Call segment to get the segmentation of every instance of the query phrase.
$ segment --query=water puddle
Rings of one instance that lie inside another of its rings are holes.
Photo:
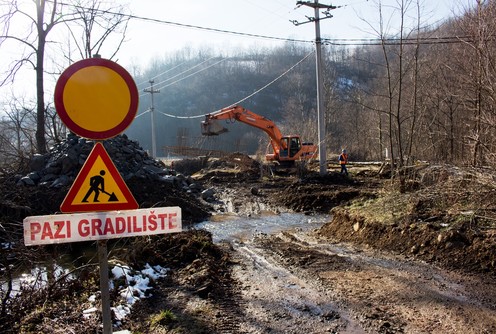
[[[299,229],[305,231],[318,228],[330,220],[329,215],[308,215],[297,213],[282,213],[280,214],[265,214],[254,217],[241,217],[233,215],[219,215],[213,216],[210,220],[195,225],[195,228],[204,229],[212,233],[213,242],[243,240],[250,238],[254,235],[259,233],[272,234],[286,230]]]

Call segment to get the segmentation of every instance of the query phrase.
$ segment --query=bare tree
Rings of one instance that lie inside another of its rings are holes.
[[[113,6],[106,6],[104,9],[101,0],[91,0],[83,2],[77,1],[74,6],[76,21],[66,22],[67,27],[73,41],[76,45],[80,59],[89,58],[95,55],[102,54],[103,48],[111,37],[115,37],[112,49],[108,49],[109,53],[105,58],[114,59],[124,42],[130,17],[125,14],[125,7],[121,5]]]
[[[55,108],[51,107],[52,106],[47,106],[46,111],[46,135],[49,140],[56,143],[60,143],[65,138],[67,133],[67,129],[58,116],[56,112]]]
[[[495,163],[493,154],[496,141],[495,134],[495,109],[494,105],[496,88],[496,70],[494,54],[496,50],[494,39],[496,28],[493,17],[496,13],[496,3],[492,1],[477,0],[474,8],[467,9],[463,16],[453,22],[452,26],[461,37],[458,46],[452,49],[451,59],[453,71],[456,71],[456,79],[458,86],[454,92],[460,99],[463,104],[461,121],[466,127],[458,134],[463,140],[468,152],[464,154],[466,162],[474,166],[489,163]]]
[[[34,110],[25,108],[26,102],[14,99],[10,103],[8,108],[3,109],[4,116],[1,121],[2,132],[0,130],[0,154],[2,157],[3,167],[7,167],[21,170],[27,158],[27,154],[34,153],[30,150],[34,147],[34,125],[36,121],[34,115]]]
[[[83,27],[83,42],[77,44],[80,51],[80,55],[83,59],[95,52],[99,52],[107,38],[123,24],[126,28],[128,19],[119,11],[106,10],[100,9],[100,2],[95,0],[89,0],[89,6],[84,5],[85,2],[62,3],[56,0],[51,1],[41,0],[33,0],[35,12],[25,4],[21,4],[17,1],[3,0],[0,4],[3,13],[0,17],[1,32],[0,44],[10,40],[23,46],[27,51],[22,54],[11,65],[1,81],[0,86],[14,81],[19,70],[29,64],[36,72],[36,148],[39,153],[45,153],[47,149],[46,138],[46,113],[47,107],[45,99],[45,59],[47,55],[47,44],[52,43],[48,39],[49,33],[62,23],[68,27],[77,22]],[[10,29],[17,21],[23,21],[30,29],[21,36],[18,31]],[[77,29],[73,31],[69,30],[75,40],[79,40]],[[114,50],[113,55],[117,52],[124,37]],[[91,41],[98,29],[98,35],[95,41]]]
[[[30,64],[36,72],[36,92],[37,108],[36,145],[39,153],[46,153],[45,124],[45,110],[44,79],[45,67],[44,69],[45,49],[48,35],[56,25],[67,20],[72,20],[74,16],[67,16],[62,13],[61,7],[56,0],[47,5],[46,0],[37,0],[33,2],[37,11],[33,14],[21,7],[18,1],[6,1],[2,2],[2,7],[9,9],[0,17],[0,21],[4,25],[3,30],[4,34],[0,36],[0,40],[15,40],[29,50],[11,65],[10,71],[2,82],[2,84],[14,80],[18,70],[26,64]],[[22,19],[26,19],[31,23],[30,27],[35,27],[25,36],[16,35],[16,31],[12,33],[8,30],[17,18]]]

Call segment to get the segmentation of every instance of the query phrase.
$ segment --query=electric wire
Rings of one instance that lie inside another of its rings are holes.
[[[166,85],[159,86],[155,89],[159,90],[168,87],[177,83],[188,78],[204,71],[230,58],[224,58],[208,66],[190,74],[175,81],[171,83],[166,84]],[[140,95],[138,96],[140,97],[146,95],[146,92]],[[169,79],[168,79],[163,82],[169,81]],[[189,71],[186,71],[182,73],[185,73]],[[177,77],[178,75],[174,76]]]
[[[209,58],[196,65],[185,70],[171,77],[156,83],[155,84],[159,85],[166,82],[171,80],[188,72],[196,68],[213,59],[218,58],[220,58],[217,56],[213,56]],[[154,76],[151,80],[155,79],[160,76],[169,72],[174,69],[186,63],[187,62],[182,62],[181,65],[175,66],[171,69],[163,72]]]
[[[240,104],[246,100],[252,97],[268,87],[284,76],[304,61],[311,55],[315,53],[315,51],[312,51],[309,53],[303,58],[283,73],[273,80],[267,84],[251,94],[244,98],[228,106],[231,107]]]
[[[149,84],[150,80],[153,80],[162,75],[166,74],[183,65],[188,61],[185,61],[177,65],[158,74],[157,74],[149,79],[149,81],[145,81],[137,84],[137,86],[146,85],[144,84]]]
[[[188,78],[204,71],[221,63],[229,59],[230,58],[223,58],[218,61],[208,66],[190,74],[173,82],[167,84],[160,87],[160,89],[168,87],[177,83]]]
[[[160,87],[156,89],[161,89],[169,86],[185,79],[191,76],[201,72],[227,59],[228,58],[225,58],[218,62],[205,68],[195,72],[187,76],[166,85],[160,86],[158,85],[165,83],[182,75],[189,72],[194,69],[202,65],[211,60],[220,57],[214,56],[190,68],[171,77],[157,83],[155,84]],[[146,94],[141,94],[140,97],[145,95]]]
[[[277,77],[271,81],[255,91],[251,94],[238,101],[227,106],[227,107],[231,107],[240,104],[250,98],[264,90],[286,75],[310,56],[316,52],[312,51],[306,55],[300,60],[285,71]],[[158,113],[168,117],[180,119],[193,119],[202,118],[209,114],[224,109],[222,108],[215,111],[208,113],[199,115],[191,116],[179,116],[166,113],[158,111]]]
[[[468,43],[472,42],[476,39],[471,36],[448,36],[444,37],[430,37],[408,38],[391,38],[351,39],[323,38],[321,39],[323,44],[339,46],[360,46],[383,45],[422,45],[445,44],[449,44]]]
[[[110,10],[106,10],[91,8],[74,4],[68,4],[63,2],[59,2],[60,5],[70,7],[74,7],[82,10],[89,11],[97,12],[103,14],[110,14],[116,16],[126,17],[127,18],[156,23],[169,25],[198,30],[201,30],[219,33],[235,35],[240,36],[282,41],[291,42],[311,43],[312,41],[307,40],[295,39],[271,36],[256,34],[233,31],[223,29],[206,27],[164,20],[141,16],[131,14],[127,14],[116,12]]]
[[[133,19],[152,22],[156,23],[176,26],[198,30],[202,30],[220,33],[242,36],[290,42],[309,43],[315,43],[315,40],[307,40],[287,38],[240,32],[222,29],[199,26],[152,18],[130,14],[126,14],[117,12],[86,7],[78,5],[61,2],[59,4],[63,6],[73,7],[85,10],[125,17]],[[352,39],[321,38],[321,40],[329,44],[340,46],[357,46],[380,45],[384,44],[389,45],[396,45],[400,43],[398,38],[387,38],[383,39],[379,38],[362,39],[364,38]],[[430,37],[415,39],[403,39],[404,43],[408,43],[407,40],[415,40],[417,44],[436,44],[435,42],[442,44],[447,44],[464,43],[475,40],[475,36],[465,36],[461,37],[457,36],[452,36],[450,37]],[[441,42],[444,38],[446,41]],[[345,5],[339,7],[345,7]]]
[[[146,110],[139,114],[134,117],[134,119],[136,119],[142,116],[150,111],[150,109],[146,109]]]

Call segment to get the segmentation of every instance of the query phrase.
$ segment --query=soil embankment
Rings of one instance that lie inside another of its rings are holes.
[[[116,241],[115,246],[126,250],[112,257],[137,268],[147,263],[171,268],[167,277],[154,283],[151,295],[135,304],[131,313],[116,329],[128,329],[136,333],[423,333],[496,333],[496,233],[494,199],[496,176],[487,171],[446,166],[415,166],[405,171],[407,182],[400,187],[383,177],[376,166],[351,166],[351,178],[346,178],[330,170],[329,175],[322,177],[315,172],[285,176],[274,174],[248,157],[236,154],[215,162],[201,161],[187,178],[178,178],[184,186],[132,178],[127,184],[142,207],[177,205],[182,207],[185,226],[191,226],[212,214],[250,216],[271,212],[292,211],[313,214],[329,214],[329,222],[316,231],[290,230],[273,235],[258,234],[229,243],[214,244],[208,232],[195,229],[178,234]],[[97,268],[85,266],[83,270],[75,271],[81,279],[32,295],[32,302],[15,301],[11,306],[16,317],[5,330],[12,333],[65,332],[95,331],[101,318],[82,320],[85,299],[97,289]],[[6,185],[2,205],[13,222],[28,214],[50,211],[66,192],[45,188],[18,188],[13,191]],[[62,252],[62,248],[54,247],[48,250],[54,256]],[[44,300],[41,308],[32,303]]]

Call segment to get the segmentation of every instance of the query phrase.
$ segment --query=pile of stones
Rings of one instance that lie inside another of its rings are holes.
[[[57,144],[51,148],[47,154],[36,154],[31,158],[30,165],[30,170],[27,175],[18,177],[17,185],[22,186],[44,186],[52,188],[59,188],[72,184],[80,170],[84,164],[94,145],[94,141],[79,137],[74,134],[69,134],[63,142]],[[108,153],[112,161],[125,181],[134,177],[144,179],[148,179],[173,183],[177,181],[175,173],[166,167],[164,163],[149,156],[147,152],[139,146],[138,142],[131,140],[125,135],[120,135],[113,138],[103,141],[103,145]]]
[[[213,189],[205,189],[189,175],[182,174],[171,168],[167,168],[163,162],[152,158],[136,141],[130,140],[125,134],[103,141],[103,145],[120,174],[125,181],[136,178],[168,183],[173,187],[188,194],[192,194],[207,202],[215,202]],[[96,142],[78,136],[70,133],[64,141],[52,147],[47,154],[35,154],[30,161],[30,172],[26,175],[18,175],[16,185],[21,186],[36,186],[52,188],[60,188],[69,186],[73,184],[79,172],[85,163]],[[188,162],[177,161],[177,166],[187,171]]]

